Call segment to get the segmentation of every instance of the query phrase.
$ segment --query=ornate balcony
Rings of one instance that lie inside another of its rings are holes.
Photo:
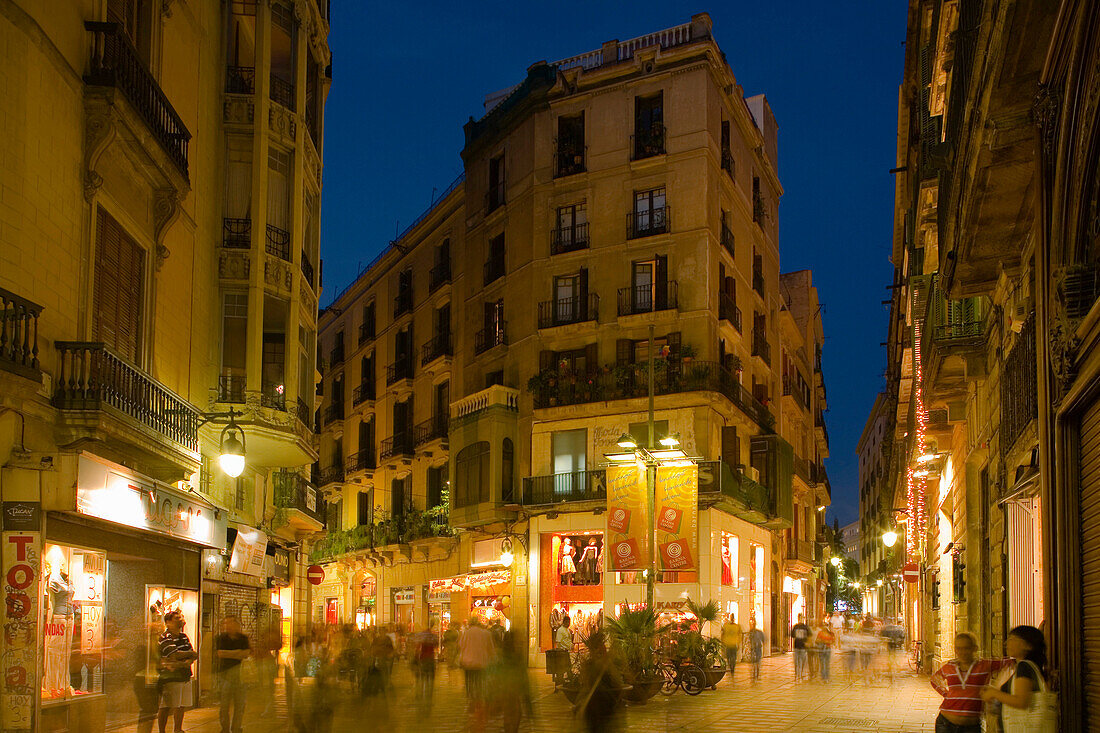
[[[494,347],[500,345],[508,345],[506,333],[507,322],[503,321],[493,327],[482,329],[475,334],[475,356],[485,352]]]
[[[401,457],[412,457],[415,452],[415,448],[412,431],[408,432],[399,432],[381,442],[380,447],[379,456],[380,460],[384,460]]]
[[[311,430],[313,430],[313,411],[309,405],[300,396],[296,401],[296,415],[299,421],[300,421]]]
[[[287,521],[294,529],[302,531],[319,531],[325,526],[325,508],[323,499],[319,496],[316,488],[302,476],[284,471],[273,473],[274,507],[287,511]]]
[[[453,356],[453,351],[452,338],[450,333],[442,333],[437,334],[422,347],[422,366],[426,366],[438,359],[445,356]]]
[[[314,268],[305,251],[301,250],[301,270],[303,277],[310,288],[315,288],[314,277]]]
[[[436,440],[446,440],[448,436],[448,421],[446,416],[436,415],[416,425],[413,430],[415,447],[426,445]]]
[[[585,502],[589,501],[606,502],[606,471],[602,469],[594,470],[569,472],[523,478],[520,500],[518,503],[525,505],[550,505],[571,502]]]
[[[242,404],[245,402],[245,396],[246,378],[242,375],[224,375],[219,377],[218,390],[218,402]]]
[[[273,75],[270,78],[270,99],[275,102],[281,105],[290,111],[296,111],[296,99],[295,88],[293,84]]]
[[[233,94],[252,95],[255,90],[255,67],[232,66],[228,66],[226,72],[226,92]]]
[[[636,239],[666,233],[670,230],[670,206],[662,206],[627,213],[627,239]]]
[[[249,249],[251,246],[251,220],[248,218],[223,218],[223,239],[222,246],[226,248],[239,249]]]
[[[291,258],[290,253],[290,233],[287,231],[273,225],[268,224],[266,228],[266,234],[265,251],[269,254],[277,257],[285,261],[289,262]]]
[[[618,289],[618,316],[624,316],[667,310],[673,310],[677,308],[677,294],[678,288],[677,281],[669,281],[662,286],[640,285]]]
[[[585,299],[578,296],[540,302],[538,306],[538,328],[542,329],[591,321],[598,321],[599,299],[598,294],[590,293]]]
[[[0,369],[24,376],[37,381],[41,379],[37,340],[38,320],[43,308],[0,287]]]
[[[265,381],[261,382],[261,406],[281,411],[286,411],[286,394],[285,385],[280,382]]]

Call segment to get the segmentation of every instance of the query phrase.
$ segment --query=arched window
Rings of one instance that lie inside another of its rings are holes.
[[[486,440],[469,445],[457,454],[455,466],[455,483],[453,495],[453,503],[456,508],[489,500],[489,463],[490,445]]]
[[[513,468],[514,464],[514,454],[513,443],[510,439],[504,438],[502,445],[502,476],[501,483],[502,499],[506,501],[511,501],[514,497],[514,472]]]

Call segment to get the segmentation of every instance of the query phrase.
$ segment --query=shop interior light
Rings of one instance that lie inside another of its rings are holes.
[[[928,469],[919,469],[913,472],[913,474],[916,477],[922,478],[927,477],[930,473]]]
[[[825,511],[826,507],[825,505],[821,505],[817,506],[817,511],[822,512],[820,511]]]
[[[884,580],[881,579],[877,580],[877,586],[881,587],[882,585],[883,587],[883,581]]]
[[[229,477],[236,478],[242,474],[245,466],[245,447],[243,442],[244,434],[231,418],[229,424],[222,430],[221,449],[221,454],[219,458],[219,462],[222,469]],[[236,438],[239,431],[241,435],[241,439]]]
[[[638,447],[637,442],[631,435],[624,433],[617,442],[617,444],[621,449],[634,451]]]
[[[501,554],[500,559],[501,563],[506,567],[510,567],[512,565],[514,558],[513,553],[509,551],[506,551]]]
[[[883,534],[882,539],[884,545],[889,548],[893,547],[896,543],[898,539],[898,535],[896,531],[892,530],[888,530]]]

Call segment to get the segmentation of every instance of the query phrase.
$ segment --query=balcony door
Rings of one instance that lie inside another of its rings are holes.
[[[636,313],[663,309],[667,308],[667,256],[656,256],[651,260],[633,262],[632,268],[632,311]]]
[[[555,299],[554,316],[556,324],[566,324],[573,323],[583,320],[582,317],[587,294],[587,284],[588,274],[586,268],[582,268],[578,273],[554,278],[554,295]]]
[[[586,457],[587,431],[582,429],[553,432],[551,437],[554,480],[553,490],[556,497],[562,497],[575,493],[582,493],[584,488],[584,478],[583,473],[586,469]]]
[[[368,420],[359,423],[358,432],[358,444],[359,458],[358,467],[365,468],[373,465],[374,447],[374,425],[373,420]]]
[[[488,343],[493,344],[498,342],[496,335],[501,334],[504,329],[504,304],[502,299],[498,301],[484,304],[484,322]]]
[[[412,396],[403,402],[396,402],[393,407],[393,433],[395,448],[401,447],[405,447],[412,441],[410,440],[412,413]]]
[[[644,236],[651,233],[656,233],[664,230],[666,218],[666,199],[665,188],[660,188],[635,192],[634,212],[635,222],[635,235]]]
[[[449,396],[450,392],[449,387],[449,381],[444,381],[434,387],[433,396],[433,410],[432,414],[435,420],[441,421],[444,425],[449,418],[449,407],[450,401]]]

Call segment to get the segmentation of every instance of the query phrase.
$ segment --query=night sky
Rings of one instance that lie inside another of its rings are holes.
[[[688,21],[694,12],[707,11],[712,17],[715,36],[747,96],[766,93],[779,124],[780,178],[785,190],[779,209],[779,242],[782,272],[811,268],[824,309],[825,348],[823,358],[829,406],[826,416],[832,455],[826,462],[834,494],[828,522],[836,515],[842,525],[858,518],[856,444],[876,393],[884,387],[886,325],[892,218],[898,84],[902,74],[907,3],[902,0],[864,0],[851,3],[795,2],[766,3],[718,2],[709,7],[675,2],[554,2],[409,3],[332,0],[333,81],[326,108],[322,246],[326,305],[407,224],[416,218],[461,171],[462,126],[469,116],[481,117],[484,95],[521,82],[530,63],[555,60],[598,48],[605,39],[625,40]]]

